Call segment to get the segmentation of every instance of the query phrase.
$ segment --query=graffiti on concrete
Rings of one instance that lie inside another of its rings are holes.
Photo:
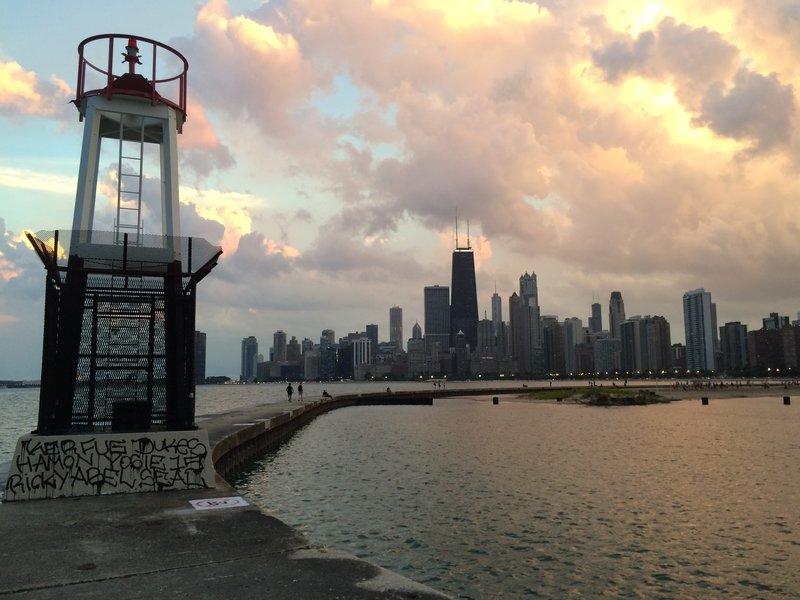
[[[138,434],[62,436],[25,436],[19,440],[6,485],[6,499],[33,497],[49,497],[202,488],[213,487],[212,471],[208,468],[209,449],[207,440],[176,432],[173,436],[166,434],[158,436]]]

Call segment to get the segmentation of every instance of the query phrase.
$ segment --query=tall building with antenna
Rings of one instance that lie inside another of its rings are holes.
[[[492,320],[493,334],[497,336],[501,326],[502,320],[502,299],[497,292],[495,283],[495,290],[491,298],[491,316]]]
[[[474,258],[470,244],[469,232],[467,228],[467,246],[460,246],[458,235],[458,224],[456,219],[456,230],[455,234],[456,248],[452,256],[451,289],[450,320],[450,345],[454,347],[456,335],[462,331],[471,350],[475,350],[477,346],[478,310]]]
[[[589,319],[589,329],[591,333],[600,333],[602,330],[602,308],[600,303],[595,300],[591,306],[591,316]]]

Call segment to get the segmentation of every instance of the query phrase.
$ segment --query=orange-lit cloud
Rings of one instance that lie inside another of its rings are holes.
[[[180,143],[184,233],[206,236],[226,252],[208,284],[214,316],[235,329],[235,307],[256,308],[268,323],[237,325],[239,338],[249,326],[313,335],[301,328],[325,325],[358,328],[384,305],[401,304],[408,318],[417,318],[423,285],[448,284],[455,215],[473,225],[480,304],[487,303],[496,282],[503,298],[511,294],[521,272],[537,271],[544,313],[584,315],[593,295],[621,289],[632,314],[664,314],[672,321],[674,341],[681,340],[681,293],[706,286],[718,303],[719,319],[759,324],[759,313],[797,310],[795,277],[800,217],[800,113],[798,109],[800,34],[795,3],[734,0],[683,0],[567,2],[393,0],[327,2],[291,0],[241,10],[223,0],[204,2],[174,45],[189,58],[189,116]],[[5,114],[48,114],[47,88],[62,96],[67,91],[31,71],[23,60],[3,63],[0,109]],[[46,190],[57,184],[37,177],[37,169],[10,165],[0,168],[0,185]]]
[[[53,75],[49,82],[41,83],[35,72],[27,71],[16,61],[4,61],[0,58],[0,111],[10,114],[15,114],[45,116],[53,116],[64,112],[63,106],[68,98],[74,93],[67,83]]]

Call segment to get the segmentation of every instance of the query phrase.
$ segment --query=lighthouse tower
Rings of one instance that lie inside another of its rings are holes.
[[[76,495],[214,487],[207,433],[195,427],[193,351],[196,285],[216,264],[222,250],[202,239],[180,236],[177,138],[186,120],[186,82],[188,63],[179,52],[154,40],[132,35],[106,34],[88,38],[79,44],[76,106],[85,124],[72,229],[27,234],[46,269],[44,340],[38,424],[33,434],[21,437],[6,485],[5,500]]]

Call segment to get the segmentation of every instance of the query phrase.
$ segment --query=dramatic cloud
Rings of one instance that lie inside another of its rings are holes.
[[[708,126],[717,133],[738,139],[752,140],[756,142],[756,149],[765,150],[789,141],[792,134],[792,126],[795,109],[792,85],[782,85],[774,73],[767,76],[741,69],[736,75],[733,87],[728,91],[721,82],[710,87],[703,100],[703,111],[697,121]]]
[[[388,306],[403,305],[407,324],[421,318],[422,286],[448,283],[455,217],[464,241],[467,221],[477,257],[481,315],[496,285],[505,300],[516,289],[520,273],[536,271],[545,313],[584,317],[594,296],[605,302],[611,290],[622,290],[631,314],[664,314],[672,324],[673,340],[682,339],[681,295],[687,290],[705,286],[717,303],[719,321],[740,320],[755,325],[772,309],[788,315],[799,309],[794,281],[798,251],[800,137],[795,92],[799,85],[800,15],[796,2],[786,0],[635,3],[615,1],[387,2],[290,0],[238,11],[223,0],[209,0],[167,41],[189,59],[189,117],[180,141],[183,234],[204,237],[225,250],[218,269],[201,285],[198,322],[217,342],[209,360],[223,362],[229,375],[238,372],[236,343],[245,335],[269,336],[275,330],[316,338],[323,327],[354,330],[369,322],[388,323]],[[0,116],[61,121],[55,107],[69,98],[59,79],[73,76],[61,71],[53,81],[33,72],[23,54],[2,48],[7,61],[0,63]],[[57,189],[64,179],[46,180],[43,168],[4,159],[0,187],[28,193]],[[112,159],[104,158],[97,221],[112,224],[116,176]],[[160,228],[157,181],[147,179],[146,230]],[[4,247],[3,273],[21,273],[1,281],[16,285],[33,277]]]
[[[27,115],[32,116],[64,117],[67,112],[67,101],[74,96],[74,91],[60,78],[52,76],[49,81],[41,82],[35,73],[26,70],[16,61],[3,61],[0,57],[0,114],[11,116]]]
[[[235,162],[230,150],[218,139],[212,125],[208,119],[205,111],[199,103],[189,100],[187,108],[187,113],[190,125],[185,127],[183,134],[179,138],[179,144],[181,165],[189,168],[201,179],[207,178],[214,169],[229,169]]]

